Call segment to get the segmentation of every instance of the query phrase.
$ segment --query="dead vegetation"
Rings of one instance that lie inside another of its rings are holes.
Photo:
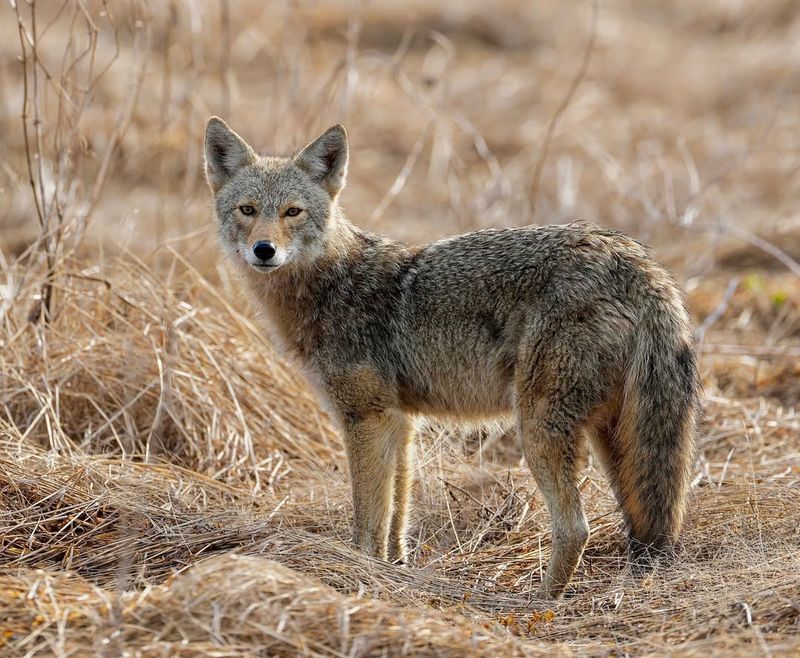
[[[484,3],[198,3],[68,2],[15,4],[3,10],[0,77],[0,227],[0,320],[0,640],[6,655],[414,655],[794,655],[800,648],[800,280],[797,274],[800,129],[795,47],[800,15],[794,2],[601,2],[588,70],[577,78],[590,36],[593,4],[504,0],[489,13]],[[639,584],[626,571],[621,520],[604,480],[590,460],[582,486],[593,533],[566,601],[548,607],[530,599],[550,552],[547,515],[512,437],[498,428],[465,431],[430,425],[420,437],[413,568],[401,568],[371,560],[349,548],[349,483],[340,439],[299,376],[273,352],[217,258],[199,150],[205,118],[219,112],[264,149],[286,151],[334,120],[347,122],[353,142],[352,167],[344,202],[357,222],[414,242],[481,226],[589,219],[623,229],[646,241],[680,276],[699,327],[706,400],[689,518],[678,559]],[[554,125],[538,182],[534,181],[548,127],[576,80],[576,92]]]

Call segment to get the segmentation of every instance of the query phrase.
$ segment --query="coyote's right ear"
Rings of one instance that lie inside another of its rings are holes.
[[[250,146],[220,118],[212,117],[208,122],[205,135],[205,163],[206,175],[209,185],[214,193],[218,192],[221,188],[241,167],[256,161],[256,154]]]
[[[323,187],[334,201],[343,188],[346,180],[348,157],[348,144],[346,132],[344,126],[339,123],[327,129],[324,133],[309,144],[295,157],[295,161],[309,176]]]

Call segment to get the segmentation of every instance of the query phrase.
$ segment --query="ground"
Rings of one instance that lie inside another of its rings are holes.
[[[0,9],[0,267],[0,639],[6,655],[286,656],[795,655],[800,651],[800,83],[800,6],[792,0],[493,2],[255,2],[67,2]],[[300,375],[276,353],[218,254],[200,147],[206,119],[218,114],[266,152],[290,152],[336,121],[345,122],[351,139],[350,176],[341,202],[355,223],[415,243],[480,227],[587,220],[620,229],[647,243],[683,285],[696,323],[704,396],[689,514],[676,559],[639,582],[627,570],[622,522],[609,488],[590,456],[581,486],[593,534],[565,600],[548,605],[531,599],[550,551],[549,519],[513,435],[501,427],[460,428],[428,423],[419,435],[411,566],[401,568],[371,559],[351,549],[347,466],[339,435]]]

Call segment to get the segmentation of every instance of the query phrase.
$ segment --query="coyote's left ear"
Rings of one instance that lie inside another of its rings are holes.
[[[344,125],[336,124],[327,130],[303,149],[295,158],[295,163],[324,188],[334,201],[345,185],[348,160],[348,141]]]

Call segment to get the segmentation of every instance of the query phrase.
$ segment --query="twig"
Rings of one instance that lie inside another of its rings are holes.
[[[721,300],[717,306],[713,310],[704,320],[700,326],[696,329],[695,334],[698,344],[702,346],[707,330],[717,322],[727,309],[732,298],[739,284],[739,277],[734,276],[729,282]]]
[[[775,346],[753,345],[707,344],[702,346],[701,351],[707,354],[736,355],[747,356],[758,358],[762,358],[785,357],[789,356],[800,357],[800,347],[787,346],[785,347]]]
[[[592,0],[592,20],[589,38],[579,70],[569,86],[567,93],[551,119],[549,123],[536,165],[530,189],[531,207],[531,215],[535,216],[541,176],[555,129],[560,118],[570,105],[575,94],[586,74],[590,63],[596,38],[599,13],[599,0]]]
[[[230,11],[229,0],[220,0],[220,4],[221,18],[220,16],[222,36],[219,40],[220,46],[220,59],[221,91],[222,95],[221,100],[221,111],[223,116],[228,116],[230,112],[230,68],[229,49],[231,42],[231,38]]]
[[[371,222],[375,222],[380,219],[391,204],[405,186],[422,152],[423,147],[428,140],[433,126],[430,122],[417,140],[409,154],[401,170],[396,177],[394,181],[372,213],[370,217]]]
[[[133,113],[137,105],[146,70],[146,62],[150,44],[149,29],[145,28],[145,39],[144,53],[140,55],[141,59],[138,66],[138,70],[134,74],[126,104],[119,115],[105,151],[91,194],[88,208],[85,215],[85,221],[87,226],[95,209],[107,177],[112,158],[133,117]],[[134,43],[140,45],[139,31],[137,33]]]
[[[744,241],[772,256],[784,265],[796,276],[800,277],[800,263],[793,258],[787,253],[771,242],[752,233],[740,227],[719,223],[720,224],[703,224],[693,223],[686,225],[681,225],[690,230],[694,229],[699,231],[714,232],[731,235]]]

